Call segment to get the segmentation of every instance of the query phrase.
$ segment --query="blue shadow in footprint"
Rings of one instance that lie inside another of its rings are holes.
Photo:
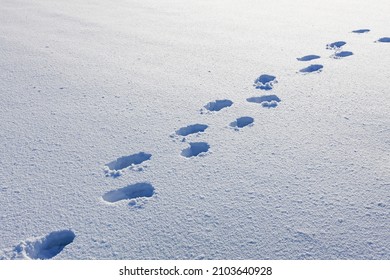
[[[340,52],[336,52],[333,57],[333,58],[338,59],[345,57],[352,56],[353,54],[353,52],[349,51],[342,51]]]
[[[138,198],[143,197],[152,197],[154,194],[154,188],[151,184],[147,183],[135,183],[137,184],[129,185],[127,186],[119,189],[110,191],[103,195],[103,199],[107,202],[114,203],[122,200],[126,200]]]
[[[274,84],[277,83],[276,77],[272,75],[264,74],[260,76],[254,81],[254,87],[257,89],[266,90],[270,90],[272,89]]]
[[[225,99],[223,100],[218,100],[211,102],[210,102],[204,106],[204,108],[210,111],[219,111],[227,107],[229,107],[233,105],[233,102],[230,100]]]
[[[351,32],[361,34],[363,33],[367,33],[370,32],[370,29],[357,29],[359,30],[354,30]]]
[[[187,148],[182,151],[181,155],[188,158],[192,157],[199,156],[205,153],[209,150],[210,146],[208,143],[204,142],[193,142],[189,143],[190,147]]]
[[[383,37],[379,39],[378,38],[377,42],[388,43],[390,43],[390,37]]]
[[[329,49],[338,49],[345,45],[347,43],[343,41],[337,41],[329,44],[327,44],[326,48]]]
[[[208,127],[208,125],[202,124],[193,124],[195,125],[190,125],[181,128],[176,131],[176,134],[182,136],[187,136],[191,134],[199,133],[200,132],[204,132]]]
[[[300,58],[297,58],[298,61],[309,61],[313,60],[318,59],[321,57],[317,55],[306,55],[308,56],[304,56]]]
[[[299,72],[304,73],[310,73],[317,72],[321,72],[323,68],[323,65],[317,64],[313,64],[305,68],[299,70]]]
[[[242,128],[251,124],[254,122],[254,118],[246,116],[238,118],[233,122],[229,125],[234,128]]]

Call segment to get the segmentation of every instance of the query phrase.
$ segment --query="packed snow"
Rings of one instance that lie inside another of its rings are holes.
[[[0,0],[0,259],[390,259],[390,6],[387,0],[365,1],[267,0],[120,0],[114,1],[92,0]]]

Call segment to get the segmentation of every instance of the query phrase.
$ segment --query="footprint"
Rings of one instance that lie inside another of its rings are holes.
[[[253,124],[254,120],[254,118],[246,116],[238,118],[233,122],[229,125],[237,130],[246,126]]]
[[[274,84],[277,83],[276,77],[271,75],[264,74],[260,76],[254,81],[254,87],[257,89],[266,90],[270,90],[272,89]]]
[[[335,50],[340,48],[346,44],[346,42],[342,41],[336,41],[338,42],[334,42],[326,45],[327,50],[328,49],[332,49]]]
[[[317,55],[306,55],[308,56],[304,56],[300,58],[297,58],[298,61],[310,61],[315,59],[319,59],[321,57]]]
[[[342,51],[340,52],[336,52],[332,57],[336,59],[341,59],[339,58],[347,57],[353,55],[353,52],[347,51]]]
[[[359,30],[354,30],[351,32],[360,34],[364,33],[367,33],[371,30],[369,29],[357,29]]]
[[[376,42],[389,43],[390,43],[390,37],[383,37],[381,38],[376,41]]]
[[[229,107],[233,105],[233,102],[230,100],[225,99],[223,100],[218,100],[211,102],[210,102],[203,107],[209,111],[219,111],[223,109],[224,108]]]
[[[323,65],[317,64],[313,64],[305,68],[299,70],[299,72],[304,73],[321,72],[323,68]]]
[[[281,103],[281,99],[275,95],[262,95],[264,96],[257,97],[253,97],[247,98],[247,101],[253,103],[258,103],[267,108],[273,108],[277,106],[280,101]]]
[[[50,259],[54,257],[60,253],[66,246],[73,242],[76,236],[73,231],[69,230],[62,230],[60,231],[55,231],[48,234],[47,236],[39,238],[31,239],[23,241],[12,249],[12,250],[7,253],[6,259],[33,259],[37,260]]]
[[[191,134],[202,132],[204,132],[208,127],[208,125],[202,124],[193,124],[195,125],[190,125],[181,128],[176,131],[176,134],[182,136],[187,136]]]
[[[181,155],[188,158],[190,157],[201,156],[205,154],[209,150],[210,146],[208,143],[204,142],[190,142],[189,144],[190,146],[182,151]]]
[[[114,203],[123,200],[129,200],[141,198],[151,197],[155,194],[155,190],[153,186],[151,184],[147,183],[135,183],[137,184],[129,185],[127,186],[119,189],[110,191],[103,195],[103,199],[107,202]],[[135,205],[136,203],[134,202],[130,205]]]
[[[300,229],[294,230],[296,229],[288,229],[291,235],[291,241],[297,242],[300,243],[316,243],[317,241],[315,238],[315,234],[308,232],[310,231]]]
[[[151,160],[150,159],[152,155],[147,153],[141,152],[136,154],[121,157],[105,165],[105,171],[107,175],[108,176],[119,176],[122,174],[122,170],[129,167],[133,167],[142,163],[147,160]]]

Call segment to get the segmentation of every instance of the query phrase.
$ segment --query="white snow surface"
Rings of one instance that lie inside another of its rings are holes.
[[[390,43],[377,42],[379,38],[390,37],[390,6],[388,0],[325,1],[309,0],[187,0],[84,0],[0,0],[0,259],[386,259],[390,256]],[[277,77],[267,90],[254,87],[254,81],[263,74]],[[233,104],[218,111],[211,111],[203,106],[217,100],[231,100]],[[233,129],[230,124],[242,117],[254,118],[253,124]],[[319,71],[305,74],[298,71],[313,64],[324,66]],[[327,49],[327,43],[346,41],[340,50]],[[296,60],[307,55],[321,56],[313,61]],[[333,56],[341,50],[354,53],[348,56]],[[194,132],[184,136],[175,134],[179,131]],[[371,29],[366,33],[351,32],[358,29]],[[198,132],[200,125],[208,128]],[[247,102],[253,96],[257,102]]]

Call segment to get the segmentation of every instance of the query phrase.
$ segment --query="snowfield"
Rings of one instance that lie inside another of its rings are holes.
[[[313,0],[186,0],[84,0],[0,0],[0,259],[390,259],[390,6],[388,0],[325,1]]]

